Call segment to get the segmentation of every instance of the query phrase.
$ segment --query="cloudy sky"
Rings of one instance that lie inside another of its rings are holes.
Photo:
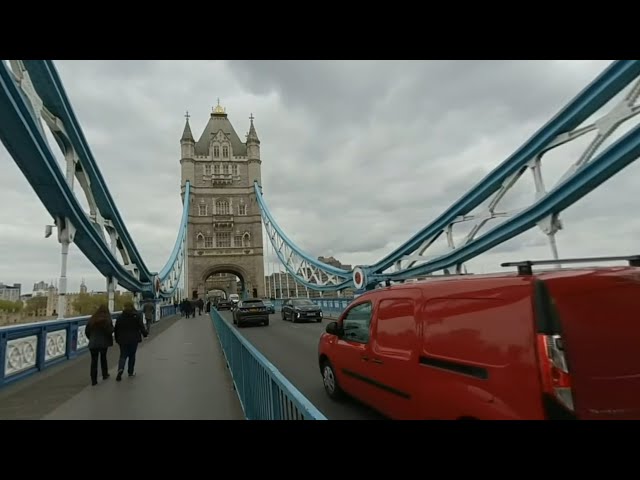
[[[180,138],[188,109],[194,135],[199,138],[218,96],[241,139],[248,130],[250,113],[255,114],[255,125],[261,141],[263,186],[266,199],[277,221],[299,246],[313,255],[333,255],[344,263],[371,264],[427,224],[516,149],[611,62],[607,61],[154,61],[59,61],[55,62],[83,129],[121,214],[150,269],[160,270],[173,247],[180,214]],[[51,281],[59,276],[59,244],[54,236],[44,239],[44,225],[52,221],[4,147],[0,144],[0,282],[22,283],[25,294],[39,280]],[[631,166],[563,214],[565,229],[557,236],[561,256],[635,254],[640,222],[632,213],[640,207],[640,199],[632,190],[640,162]],[[546,237],[537,229],[468,263],[470,271],[497,271],[500,261],[549,256]],[[104,281],[75,246],[71,249],[68,274],[70,291],[76,291],[84,276],[90,289],[104,290]],[[545,181],[549,189],[576,158],[585,142],[549,153],[545,165]],[[533,198],[532,175],[526,174],[521,185],[505,201],[505,211],[523,207]]]

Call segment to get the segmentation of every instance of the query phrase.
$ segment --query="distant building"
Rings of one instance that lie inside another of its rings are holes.
[[[58,299],[59,297],[58,288],[53,285],[50,285],[47,291],[47,304],[45,314],[47,316],[57,315],[58,311]],[[83,293],[87,294],[87,288],[83,279],[80,286],[80,292],[68,292],[65,296],[66,305],[65,314],[66,317],[78,315],[78,314],[73,305],[78,296]]]
[[[278,299],[283,298],[303,297],[314,298],[343,296],[344,297],[351,297],[355,294],[353,289],[346,289],[338,293],[337,291],[331,292],[320,292],[307,287],[297,282],[292,275],[285,271],[281,271],[265,276],[265,286],[269,297]],[[340,264],[342,263],[333,257],[325,257],[321,256],[317,259],[323,263],[349,271],[353,268],[351,265]],[[327,276],[322,275],[325,281]],[[280,264],[279,268],[284,268]]]
[[[32,295],[35,296],[46,296],[48,293],[49,288],[49,284],[43,281],[34,284],[33,287],[33,291]]]
[[[20,300],[21,292],[21,284],[15,282],[13,286],[3,284],[5,283],[0,283],[0,300],[10,301],[15,302]]]
[[[336,259],[333,256],[329,257],[325,257],[321,256],[317,258],[320,262],[339,268],[346,270],[350,270],[352,269],[352,265],[341,264],[341,262]]]

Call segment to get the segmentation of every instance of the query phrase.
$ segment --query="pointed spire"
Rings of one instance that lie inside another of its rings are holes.
[[[249,118],[251,123],[250,122],[250,127],[249,132],[247,135],[247,143],[251,142],[255,143],[260,144],[260,142],[255,129],[253,121],[255,117],[254,117],[252,113],[251,114]]]
[[[188,141],[194,142],[195,143],[190,127],[189,120],[190,116],[188,112],[188,110],[185,115],[186,121],[185,126],[181,140],[181,142]]]

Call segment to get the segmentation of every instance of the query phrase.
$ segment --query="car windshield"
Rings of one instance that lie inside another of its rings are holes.
[[[292,304],[296,306],[307,306],[311,305],[311,306],[315,305],[313,302],[307,299],[294,299],[293,301],[292,299]]]
[[[265,305],[270,305],[272,303],[271,300],[265,299],[263,300],[262,300]]]

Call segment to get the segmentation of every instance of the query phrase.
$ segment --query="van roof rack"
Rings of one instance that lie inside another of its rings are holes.
[[[628,261],[629,266],[640,267],[640,255],[631,255],[629,256],[596,257],[561,259],[539,260],[529,260],[523,261],[502,263],[500,267],[518,267],[518,275],[533,275],[532,266],[535,265],[564,264],[597,262],[622,261]]]

